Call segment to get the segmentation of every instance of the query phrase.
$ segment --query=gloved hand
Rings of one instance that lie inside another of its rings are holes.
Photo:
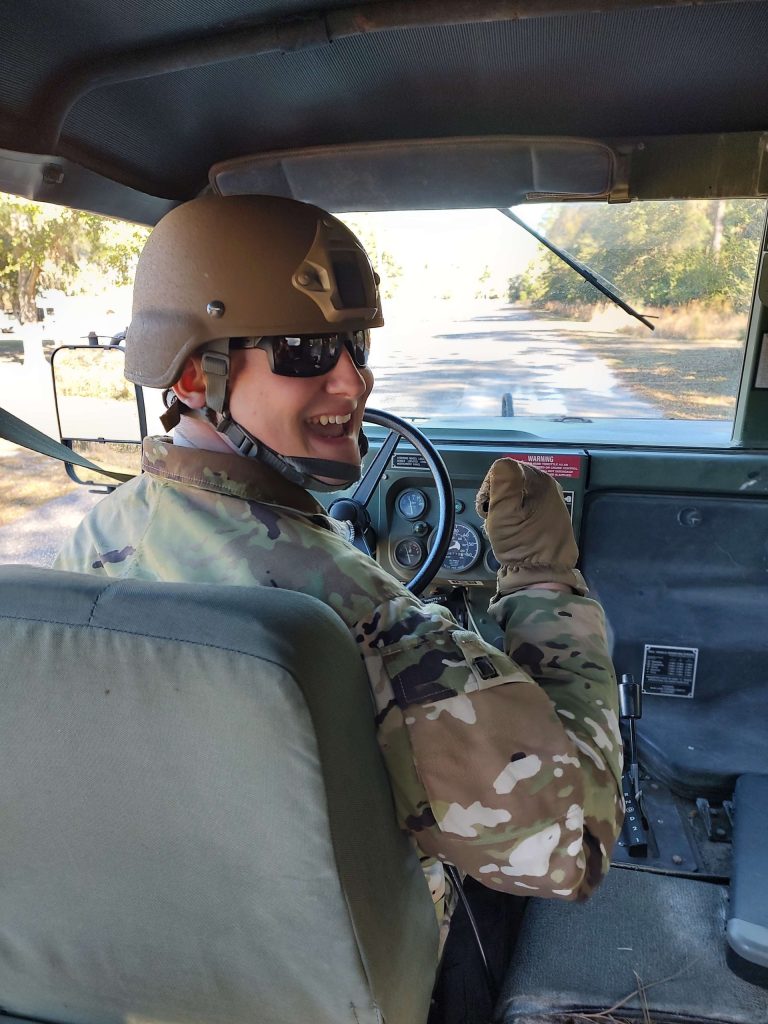
[[[477,494],[476,510],[485,521],[485,528],[496,558],[501,564],[498,574],[498,595],[502,596],[537,583],[564,583],[581,595],[588,591],[581,573],[575,569],[578,551],[568,511],[559,485],[550,475],[528,464],[505,457],[492,464]]]

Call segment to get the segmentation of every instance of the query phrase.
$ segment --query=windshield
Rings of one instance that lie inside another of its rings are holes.
[[[477,429],[526,431],[549,441],[704,445],[729,443],[765,210],[764,200],[714,200],[710,201],[552,204],[517,207],[515,215],[617,289],[623,300],[655,326],[653,331],[612,303],[525,230],[497,210],[402,212],[341,215],[362,240],[380,276],[385,326],[373,332],[371,357],[376,383],[370,404],[405,417],[455,428],[459,439]],[[0,196],[0,319],[0,404],[49,433],[57,431],[47,362],[55,345],[119,342],[130,318],[132,273],[149,230],[69,210]],[[149,432],[162,430],[154,413]]]
[[[704,420],[721,422],[724,437],[733,418],[765,207],[761,199],[616,204],[573,203],[516,208],[516,215],[612,284],[624,299],[656,327],[652,331],[605,298],[559,258],[496,210],[353,214],[342,218],[358,233],[380,274],[386,326],[373,334],[372,359],[376,380],[373,404],[407,417],[481,420],[541,418],[563,422]]]

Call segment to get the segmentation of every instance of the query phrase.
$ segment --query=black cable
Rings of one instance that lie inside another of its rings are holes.
[[[443,865],[454,887],[456,888],[470,924],[475,940],[475,944],[481,960],[487,988],[492,1007],[495,1006],[498,993],[488,962],[474,915],[467,899],[459,873],[456,867],[448,864]]]

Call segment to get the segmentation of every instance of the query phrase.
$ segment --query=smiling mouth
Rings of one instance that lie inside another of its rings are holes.
[[[350,434],[352,423],[352,413],[345,414],[325,414],[307,419],[305,422],[311,434],[322,439],[337,439],[345,437]]]

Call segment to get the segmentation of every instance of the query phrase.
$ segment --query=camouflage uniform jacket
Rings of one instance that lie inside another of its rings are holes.
[[[591,599],[536,588],[494,602],[494,614],[505,627],[508,656],[457,624],[441,606],[423,604],[375,562],[344,540],[315,498],[252,459],[172,445],[167,439],[149,438],[144,442],[143,474],[118,488],[91,511],[57,559],[57,568],[117,577],[254,586],[276,586],[305,592],[327,603],[343,620],[360,649],[374,696],[379,741],[391,780],[398,818],[425,855],[450,862],[490,887],[519,894],[585,899],[605,874],[622,815],[616,682],[607,649],[603,610]]]

